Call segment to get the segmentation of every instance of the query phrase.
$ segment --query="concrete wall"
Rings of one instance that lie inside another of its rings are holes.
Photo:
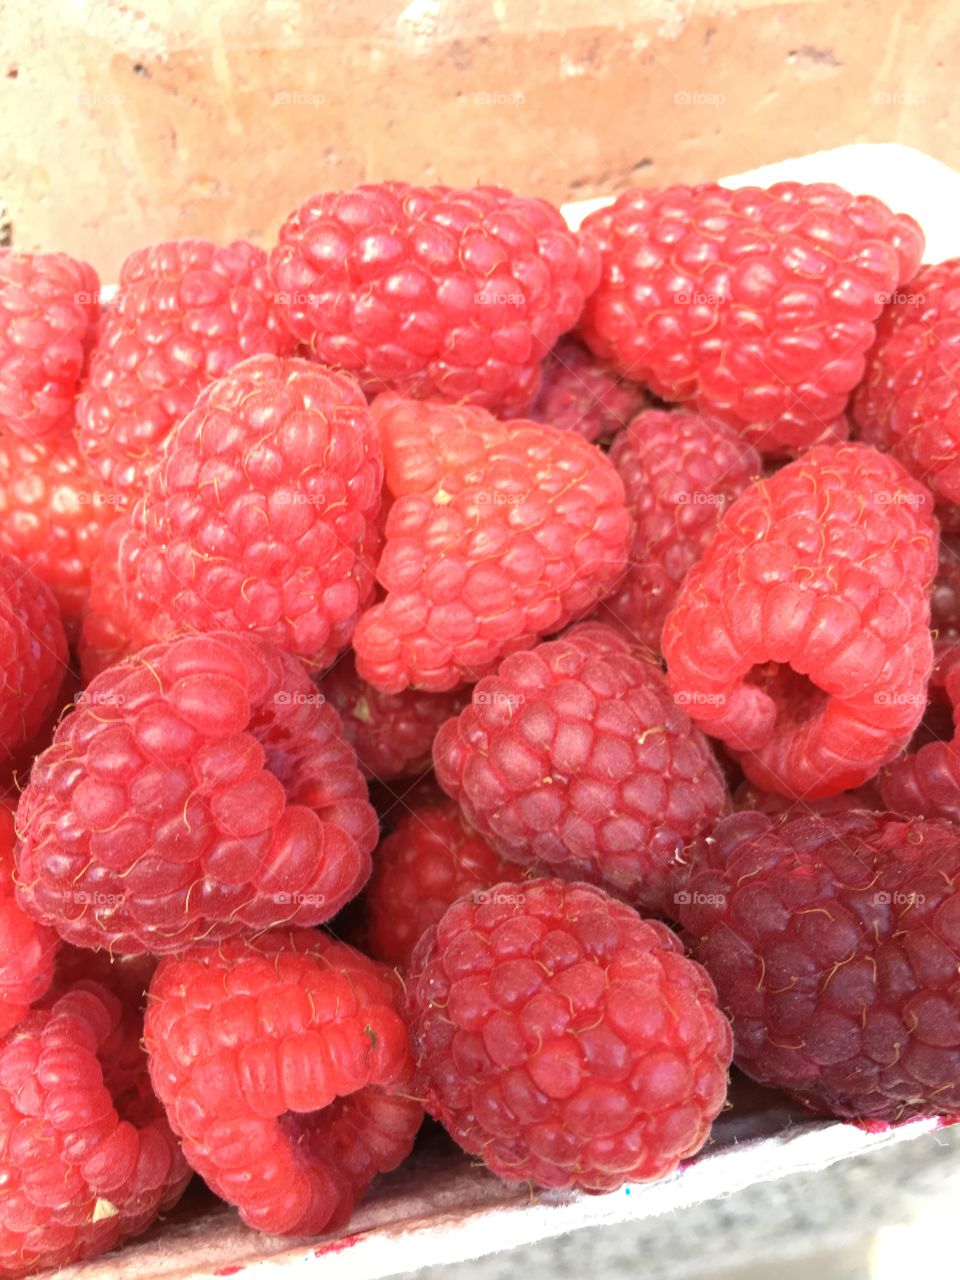
[[[163,236],[197,234],[269,241],[289,209],[310,191],[390,176],[463,184],[493,180],[560,201],[630,186],[712,178],[808,150],[856,140],[911,142],[960,167],[960,106],[952,63],[960,41],[960,8],[944,0],[779,3],[775,0],[594,3],[590,0],[337,0],[312,4],[304,0],[147,0],[140,9],[116,0],[21,0],[4,6],[0,35],[0,194],[10,208],[16,246],[59,248],[87,257],[110,279],[130,249]]]

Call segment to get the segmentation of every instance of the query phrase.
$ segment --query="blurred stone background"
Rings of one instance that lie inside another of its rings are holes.
[[[901,141],[960,166],[960,97],[953,92],[953,55],[960,39],[960,7],[933,0],[891,0],[869,5],[853,0],[612,0],[329,0],[321,5],[304,0],[140,0],[46,0],[40,5],[4,5],[0,35],[0,89],[4,127],[0,141],[0,195],[10,208],[15,246],[64,250],[89,258],[109,281],[130,249],[161,237],[195,234],[268,241],[287,212],[311,191],[389,177],[460,184],[495,181],[560,201],[644,185],[715,178],[808,151],[857,141]]]

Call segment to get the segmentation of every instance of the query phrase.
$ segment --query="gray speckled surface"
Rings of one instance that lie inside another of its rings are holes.
[[[448,1267],[430,1267],[408,1274],[409,1280],[510,1280],[520,1276],[583,1280],[767,1280],[870,1280],[869,1250],[879,1228],[912,1221],[921,1214],[954,1215],[960,1188],[960,1127],[834,1165],[823,1173],[795,1175],[776,1182],[757,1184],[737,1194],[673,1215],[597,1229],[588,1229],[522,1249]]]

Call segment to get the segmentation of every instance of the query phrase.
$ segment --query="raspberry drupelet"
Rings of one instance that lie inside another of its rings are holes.
[[[308,673],[297,660],[254,638],[221,633],[186,637],[152,646],[100,674],[77,699],[77,708],[61,720],[51,746],[37,758],[17,810],[18,899],[31,917],[54,926],[67,941],[116,953],[175,952],[195,941],[221,939],[282,924],[316,924],[333,916],[366,882],[379,827],[363,779],[334,710],[319,701]]]
[[[15,899],[13,849],[15,838],[13,813],[4,805],[0,805],[0,1036],[5,1036],[22,1020],[31,1005],[46,993],[52,982],[59,939],[53,930],[38,924],[25,914]]]
[[[932,660],[929,593],[936,567],[937,537],[930,496],[897,462],[865,445],[820,446],[743,493],[728,509],[709,548],[683,581],[662,635],[670,688],[698,726],[723,741],[734,751],[748,779],[761,789],[812,800],[859,787],[904,748],[922,715]]]
[[[956,1115],[960,1110],[960,984],[956,958],[960,944],[960,830],[949,823],[862,811],[774,818],[760,813],[740,813],[722,820],[710,838],[691,847],[689,874],[677,898],[676,915],[693,942],[693,953],[715,981],[721,1005],[733,1021],[736,1064],[761,1084],[785,1089],[814,1110],[852,1119],[898,1121],[925,1114]]]
[[[57,603],[51,590],[20,561],[0,550],[0,761],[10,758],[41,729],[54,707],[67,668],[68,654],[67,642]]]
[[[410,1153],[424,1110],[412,1094],[413,1065],[406,1027],[399,1011],[402,989],[394,973],[318,931],[300,929],[196,948],[162,961],[152,981],[144,1031],[152,1081],[189,1162],[219,1196],[236,1206],[246,1225],[276,1234],[314,1235],[343,1225],[375,1175],[393,1169]]]
[[[578,338],[567,334],[558,342],[544,362],[541,388],[531,406],[523,411],[522,416],[576,433],[592,443],[612,437],[630,422],[648,403],[647,394],[639,384],[619,375],[590,352]]]
[[[590,612],[614,586],[625,568],[631,533],[622,482],[605,454],[574,434],[522,420],[499,421],[481,408],[406,400],[384,394],[372,405],[383,449],[390,506],[385,527],[385,546],[376,574],[387,595],[363,614],[354,637],[358,671],[364,679],[392,694],[410,686],[441,692],[488,673],[505,654],[532,646],[537,639]]]
[[[418,187],[399,182],[384,182],[310,196],[284,223],[270,259],[280,310],[291,333],[321,362],[354,373],[370,393],[388,389],[416,397],[477,404],[505,413],[522,409],[539,387],[541,362],[559,337],[575,325],[587,296],[597,283],[599,266],[595,250],[567,228],[558,210],[542,199],[517,196],[498,186],[480,186],[465,191],[442,186]]]
[[[559,638],[503,660],[496,675],[485,678],[474,688],[470,705],[439,731],[434,748],[436,776],[444,790],[459,803],[468,822],[504,856],[527,867],[572,879],[594,882],[653,911],[661,910],[671,890],[673,868],[687,843],[710,828],[730,805],[723,776],[706,740],[670,696],[660,667],[638,653],[622,635],[598,623],[583,623]]]
[[[407,987],[418,1067],[416,1081],[428,1110],[463,1148],[505,1180],[597,1192],[663,1177],[702,1146],[725,1100],[732,1039],[708,975],[683,955],[681,943],[663,923],[643,920],[633,909],[590,886],[542,879],[496,886],[482,901],[465,897],[453,905],[417,946]]]

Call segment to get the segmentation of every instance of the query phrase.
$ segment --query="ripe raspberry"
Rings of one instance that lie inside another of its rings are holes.
[[[894,460],[862,445],[820,446],[743,493],[726,512],[712,544],[684,581],[662,633],[671,691],[686,705],[694,722],[733,748],[749,780],[762,789],[811,800],[858,787],[904,748],[921,717],[933,654],[929,630],[929,588],[936,564],[936,534],[928,495]]]
[[[0,424],[5,432],[29,440],[68,435],[72,431],[77,386],[97,334],[99,307],[99,279],[91,266],[61,253],[20,253],[2,249],[0,253]]]
[[[581,229],[602,253],[601,283],[586,305],[580,328],[590,348],[626,376],[642,381],[667,400],[687,403],[732,425],[763,453],[793,452],[813,444],[825,429],[837,429],[850,393],[860,380],[884,300],[917,270],[923,250],[923,235],[912,218],[893,214],[877,199],[851,196],[836,185],[781,183],[768,189],[726,190],[714,184],[623,192],[613,205],[589,215]]]
[[[149,986],[159,959],[145,953],[137,955],[115,956],[104,950],[92,950],[62,943],[57,954],[55,984],[58,989],[70,986],[80,981],[93,981],[109,990],[128,1008],[142,1012],[145,1008]]]
[[[960,364],[960,258],[923,267],[911,280],[907,291],[898,291],[883,314],[864,377],[853,403],[854,418],[865,441],[894,454],[912,474],[929,486],[940,503],[960,503],[960,394],[955,383]]]
[[[569,879],[590,880],[657,911],[670,889],[672,867],[686,843],[708,830],[728,806],[728,797],[721,772],[705,739],[670,697],[660,668],[639,656],[621,635],[599,624],[582,624],[556,640],[504,660],[495,676],[485,678],[473,690],[471,705],[439,731],[433,748],[437,778],[444,790],[460,804],[466,820],[504,856],[527,866],[540,866]]]
[[[37,924],[24,913],[15,900],[13,882],[13,848],[15,837],[13,815],[5,805],[0,805],[0,1036],[5,1036],[22,1020],[30,1005],[43,996],[52,982],[58,939],[53,931]]]
[[[960,535],[940,533],[938,568],[931,599],[931,626],[940,639],[952,641],[960,639]]]
[[[599,276],[597,253],[567,228],[558,210],[542,199],[517,196],[500,187],[480,186],[467,190],[386,182],[311,196],[284,224],[270,260],[282,313],[290,331],[320,362],[354,372],[368,391],[394,390],[412,396],[478,404],[505,412],[525,406],[539,385],[540,363],[561,334],[572,328]]]
[[[293,346],[275,313],[265,251],[241,240],[222,248],[203,238],[165,241],[132,253],[121,268],[118,294],[104,321],[102,332],[91,359],[89,377],[78,404],[79,444],[108,490],[137,493],[172,427],[193,407],[200,391],[244,358],[258,354],[285,355]]]
[[[93,982],[80,982],[49,1004],[30,1012],[13,1035],[0,1043],[0,1182],[5,1190],[0,1225],[0,1277],[20,1277],[39,1269],[57,1269],[79,1259],[96,1257],[144,1230],[179,1199],[191,1175],[149,1084],[146,1058],[139,1045],[140,1022],[113,994]]]
[[[427,1108],[467,1152],[479,1156],[499,1177],[551,1187],[609,1191],[628,1181],[645,1181],[665,1176],[702,1146],[725,1097],[732,1038],[706,973],[683,955],[680,943],[663,923],[642,920],[631,908],[586,885],[543,879],[522,885],[498,884],[483,903],[462,897],[418,945],[408,986],[418,1067],[416,1081]]]
[[[361,609],[372,598],[380,539],[378,525],[383,469],[375,426],[360,389],[351,378],[300,360],[261,356],[242,363],[204,391],[167,441],[164,459],[150,475],[119,548],[121,596],[135,617],[133,647],[146,629],[156,640],[187,631],[235,630],[254,633],[323,667],[348,644]]]
[[[144,616],[127,598],[120,581],[120,550],[123,540],[131,534],[130,514],[120,516],[108,526],[99,551],[91,564],[89,592],[82,621],[78,647],[81,672],[85,683],[126,656],[153,642],[152,619]]]
[[[601,604],[597,617],[601,622],[613,618],[622,623],[638,641],[659,653],[663,624],[682,581],[712,540],[726,505],[740,494],[763,470],[758,452],[723,424],[694,413],[651,410],[640,414],[615,440],[609,456],[624,483],[628,505],[636,524],[627,575],[615,593]]]
[[[695,941],[695,954],[716,983],[721,1005],[733,1020],[736,1064],[761,1083],[784,1088],[811,1108],[844,1117],[899,1121],[918,1114],[955,1114],[960,1108],[960,982],[956,958],[960,941],[960,832],[950,824],[861,811],[775,820],[760,813],[733,814],[691,852],[691,876],[678,897],[678,918]]]
[[[763,791],[744,781],[733,793],[733,804],[736,811],[757,811],[772,817],[783,815],[798,817],[844,813],[852,809],[878,810],[885,808],[875,779],[854,790],[841,792],[832,796],[811,800],[794,798]]]
[[[293,930],[201,948],[162,961],[152,983],[144,1031],[152,1082],[182,1140],[185,1157],[219,1196],[236,1206],[248,1226],[279,1234],[314,1235],[345,1223],[375,1174],[395,1168],[409,1153],[422,1118],[422,1106],[410,1096],[413,1067],[405,1024],[397,1012],[402,990],[394,974],[348,947],[312,930]]]
[[[78,945],[108,947],[112,953],[171,952],[198,940],[215,940],[281,923],[314,924],[331,917],[367,880],[378,827],[363,781],[334,709],[318,702],[313,684],[301,663],[260,640],[222,633],[187,637],[153,646],[97,676],[57,728],[52,746],[37,759],[17,810],[19,899],[27,912]]]
[[[344,735],[357,754],[358,762],[365,775],[384,782],[428,772],[432,767],[432,744],[437,731],[446,720],[460,712],[469,700],[469,691],[459,689],[438,694],[408,688],[397,694],[386,694],[358,676],[352,654],[347,654],[317,680],[319,692],[335,707],[341,718]]]
[[[40,729],[55,703],[67,663],[67,643],[56,602],[49,588],[19,561],[0,551],[0,759],[11,756]]]
[[[0,437],[0,550],[18,558],[53,591],[68,635],[75,636],[88,598],[91,569],[108,528],[122,507],[108,500],[80,453],[72,436],[59,439],[53,444]]]
[[[363,614],[354,637],[358,671],[364,679],[393,694],[411,685],[435,692],[489,673],[504,654],[532,646],[538,638],[587,613],[617,581],[625,566],[631,528],[620,480],[606,456],[576,435],[525,421],[499,422],[480,408],[407,401],[384,395],[373,404],[384,453],[387,491],[394,500],[387,517],[385,545],[377,575],[388,596]]]
[[[478,903],[486,900],[485,893],[493,885],[521,880],[521,868],[500,858],[493,848],[466,825],[455,802],[437,791],[430,798],[411,805],[375,853],[374,872],[362,898],[364,913],[363,941],[372,956],[388,964],[406,967],[421,936],[440,920],[447,908],[460,897],[471,894]]]
[[[884,807],[898,813],[950,820],[960,825],[960,644],[939,647],[938,660],[929,687],[930,705],[907,753],[881,771],[879,785]]]
[[[640,385],[622,377],[596,358],[577,338],[569,335],[560,339],[544,362],[542,386],[532,404],[523,414],[530,419],[574,432],[592,442],[612,436],[628,424],[647,404],[647,396]]]

